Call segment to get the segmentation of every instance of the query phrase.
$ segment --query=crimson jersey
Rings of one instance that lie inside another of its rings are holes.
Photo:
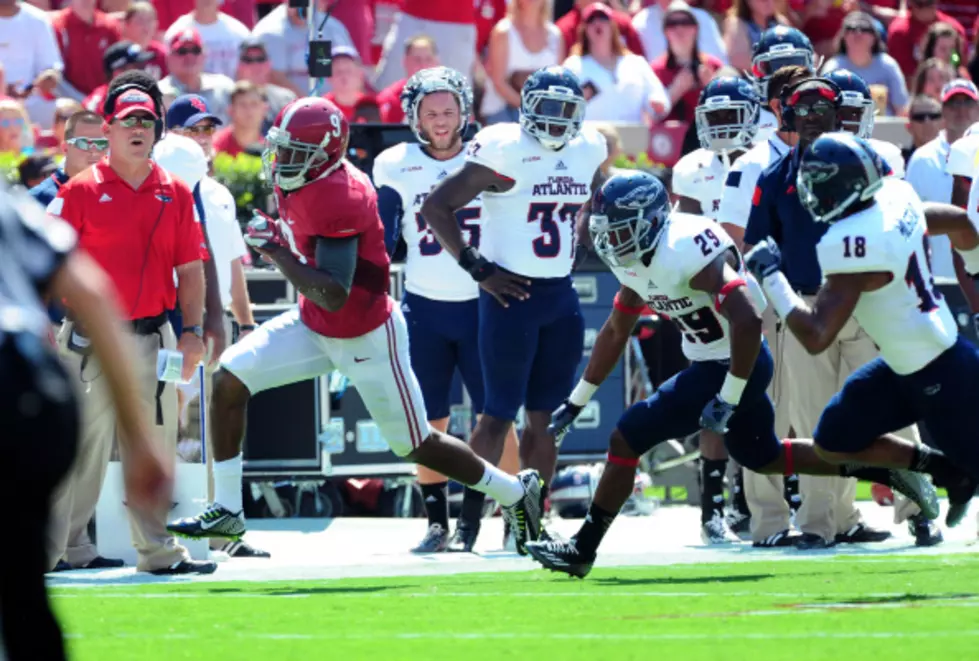
[[[388,296],[390,261],[385,246],[383,225],[378,214],[376,193],[367,175],[344,161],[336,171],[285,195],[277,186],[275,192],[282,224],[282,231],[292,251],[302,263],[315,267],[315,249],[317,237],[336,238],[359,237],[356,269],[349,297],[342,309],[337,312],[329,312],[300,295],[299,303],[301,319],[306,326],[323,336],[337,338],[350,338],[362,336],[381,326],[391,314],[394,301]]]

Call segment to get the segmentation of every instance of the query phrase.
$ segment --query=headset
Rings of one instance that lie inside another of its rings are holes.
[[[153,101],[158,117],[154,123],[154,144],[158,142],[163,138],[165,131],[165,124],[163,119],[165,115],[165,106],[163,100],[162,94],[157,84],[149,87],[136,83],[122,85],[112,91],[107,95],[103,104],[103,108],[105,116],[111,116],[114,112],[117,99],[126,92],[136,90],[149,95]]]
[[[824,97],[832,103],[837,113],[842,106],[842,90],[831,80],[820,77],[807,78],[790,85],[785,86],[781,92],[780,99],[782,122],[781,131],[796,132],[795,121],[795,115],[793,107],[789,102],[794,93],[802,86],[807,84],[818,83],[820,87],[815,89],[827,91]],[[840,130],[842,126],[842,120],[838,118],[836,130]],[[832,99],[827,95],[832,94]]]

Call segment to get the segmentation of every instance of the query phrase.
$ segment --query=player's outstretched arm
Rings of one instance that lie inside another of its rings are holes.
[[[925,216],[929,235],[947,235],[954,248],[960,252],[968,252],[979,247],[979,231],[973,224],[965,210],[950,204],[930,202],[924,204]]]
[[[596,337],[591,356],[582,376],[575,388],[553,414],[548,430],[559,441],[565,435],[576,418],[614,368],[623,353],[638,319],[645,307],[644,301],[636,292],[622,285],[615,297],[612,311]]]
[[[351,289],[356,268],[359,236],[335,238],[318,237],[316,247],[316,268],[300,263],[289,249],[276,243],[270,243],[262,247],[254,247],[257,251],[272,260],[284,275],[296,288],[304,296],[318,306],[330,312],[337,312],[345,305]]]
[[[464,207],[483,192],[504,192],[512,187],[513,181],[484,166],[467,161],[462,167],[441,181],[426,198],[422,206],[421,214],[441,244],[456,260],[460,260],[463,252],[468,246],[455,215],[456,211]]]
[[[889,274],[871,273],[841,273],[828,275],[819,292],[812,308],[795,292],[780,269],[780,254],[776,245],[768,238],[758,243],[745,257],[745,263],[748,269],[763,286],[767,297],[778,315],[809,353],[815,355],[826,350],[852,315],[863,291],[872,291],[885,283],[881,279]]]

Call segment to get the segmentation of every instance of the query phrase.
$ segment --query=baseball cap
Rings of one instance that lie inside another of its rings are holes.
[[[942,88],[941,95],[942,102],[946,103],[953,97],[957,95],[964,95],[973,100],[979,101],[979,90],[973,82],[963,78],[958,78],[949,82]]]
[[[154,53],[143,50],[139,45],[127,40],[123,40],[113,44],[106,49],[103,55],[103,64],[106,72],[110,73],[129,65],[136,64],[143,64],[148,62],[154,58]]]
[[[185,46],[194,46],[203,49],[203,43],[200,33],[194,28],[188,28],[179,32],[172,37],[169,43],[169,47],[171,52]]]
[[[106,119],[111,122],[116,119],[123,119],[137,111],[142,111],[146,112],[156,119],[159,119],[153,99],[145,92],[134,89],[123,92],[116,100],[112,116]]]
[[[218,125],[223,124],[222,120],[210,112],[207,102],[202,96],[194,94],[186,94],[178,97],[172,102],[166,114],[166,123],[168,128],[189,128],[204,120],[211,120]]]
[[[613,11],[609,6],[601,2],[594,2],[586,7],[581,14],[581,20],[586,23],[588,22],[597,15],[602,15],[609,20],[613,17]]]
[[[689,4],[683,0],[672,0],[664,13],[664,23],[671,14],[678,13],[685,13],[694,20],[697,20]]]
[[[873,19],[868,13],[857,11],[848,14],[843,22],[843,29],[847,28],[868,29],[876,32],[876,27]]]
[[[267,56],[267,49],[265,44],[260,38],[253,36],[249,36],[243,39],[239,47],[239,55],[242,55],[251,50],[256,49],[261,49]]]
[[[332,48],[331,54],[333,59],[340,57],[347,57],[359,62],[360,58],[358,52],[352,47],[345,45],[339,45]]]

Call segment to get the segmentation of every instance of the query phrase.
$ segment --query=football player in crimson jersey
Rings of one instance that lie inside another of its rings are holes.
[[[171,532],[191,537],[240,538],[245,531],[241,497],[242,445],[247,404],[251,394],[340,370],[356,385],[373,420],[394,453],[489,494],[503,506],[504,517],[514,531],[518,552],[525,553],[525,542],[536,539],[540,528],[540,474],[530,469],[512,477],[476,455],[465,443],[429,427],[421,390],[409,363],[407,326],[400,311],[388,294],[390,264],[384,241],[384,228],[378,214],[377,195],[368,177],[345,159],[350,130],[340,110],[325,98],[301,98],[284,107],[269,132],[263,157],[269,182],[274,182],[280,220],[260,216],[249,224],[247,241],[278,268],[300,293],[299,307],[270,320],[221,355],[221,368],[215,373],[211,409],[214,461],[215,502],[198,515],[171,523]]]

